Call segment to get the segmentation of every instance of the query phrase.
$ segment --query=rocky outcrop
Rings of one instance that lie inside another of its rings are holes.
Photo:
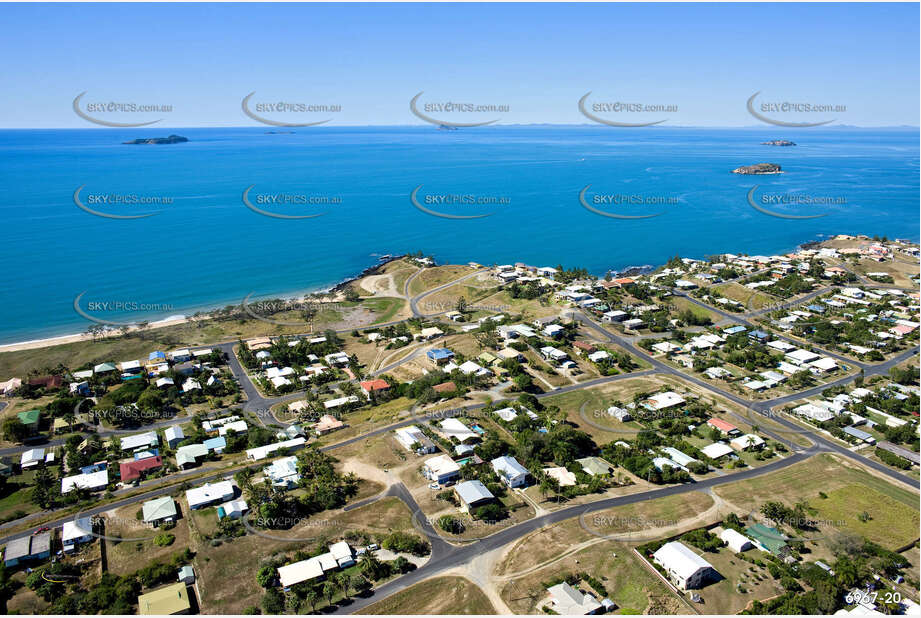
[[[732,173],[744,175],[759,175],[778,174],[783,173],[780,165],[772,163],[760,163],[755,165],[743,166],[732,170]]]

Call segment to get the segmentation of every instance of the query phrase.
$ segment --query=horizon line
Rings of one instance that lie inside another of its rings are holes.
[[[65,126],[43,127],[6,127],[0,126],[0,130],[81,130],[92,129],[96,130],[127,129],[222,129],[265,128],[269,130],[269,125],[163,125],[143,127],[109,127],[91,126],[79,127]],[[307,127],[278,127],[273,132],[282,133],[299,129],[308,129],[312,130],[338,128],[422,128],[435,126],[428,124],[420,123],[416,124],[329,124]],[[646,127],[622,127],[626,128],[659,129],[667,128],[710,129],[771,129],[766,125],[662,125]],[[533,123],[493,123],[490,127],[538,127],[542,126],[557,127],[591,127],[606,128],[598,123],[571,123],[535,122]],[[820,127],[824,129],[906,129],[921,130],[921,126],[904,124],[890,125],[866,125],[837,124]],[[778,127],[779,131],[788,130],[810,130],[817,127]],[[476,129],[488,129],[489,127],[472,127]]]

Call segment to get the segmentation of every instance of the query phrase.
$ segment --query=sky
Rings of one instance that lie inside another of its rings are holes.
[[[919,125],[919,7],[918,3],[610,4],[208,4],[0,4],[4,29],[0,40],[6,96],[0,99],[0,128],[101,128],[73,112],[73,98],[86,91],[79,105],[113,102],[171,106],[169,112],[89,113],[95,118],[128,123],[162,119],[158,127],[263,126],[243,113],[240,101],[253,91],[249,109],[273,101],[340,106],[336,111],[276,113],[270,109],[259,116],[285,122],[330,120],[329,125],[421,125],[426,122],[410,112],[410,99],[423,91],[416,107],[437,121],[578,124],[593,122],[579,112],[578,100],[590,91],[587,107],[605,118],[629,122],[662,120],[674,126],[764,126],[746,110],[746,100],[760,90],[755,106],[773,102],[817,103],[837,106],[834,112],[792,114],[767,108],[767,116],[790,121],[825,121],[858,126]],[[499,112],[445,112],[423,106],[443,102],[501,106]],[[667,112],[616,112],[591,106],[607,102],[666,106]]]

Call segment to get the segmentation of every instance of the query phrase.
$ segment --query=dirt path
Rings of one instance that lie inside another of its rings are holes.
[[[397,291],[392,274],[380,274],[378,275],[370,275],[362,279],[360,287],[369,293],[375,296],[402,297],[404,296]]]

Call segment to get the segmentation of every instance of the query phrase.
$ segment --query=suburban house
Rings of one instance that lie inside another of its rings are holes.
[[[245,500],[232,500],[224,503],[217,507],[217,515],[219,520],[225,517],[232,519],[240,519],[248,510],[248,506]]]
[[[123,461],[119,463],[121,482],[126,483],[141,479],[148,471],[159,469],[162,465],[162,457],[158,455],[147,457],[140,459]]]
[[[50,556],[51,532],[45,532],[43,533],[20,537],[12,540],[7,543],[4,553],[4,563],[6,567],[11,567],[34,560],[43,560]]]
[[[187,587],[184,582],[178,582],[139,596],[138,597],[138,615],[176,615],[189,614],[191,607]]]
[[[735,435],[740,433],[738,429],[733,425],[719,418],[712,418],[707,421],[708,426],[718,429],[722,435]]]
[[[425,461],[422,468],[422,472],[425,477],[431,481],[443,485],[460,478],[460,468],[456,462],[447,455],[441,455]]]
[[[407,427],[396,429],[394,433],[397,440],[402,445],[408,450],[420,454],[434,453],[436,448],[433,442],[415,425],[411,425]]]
[[[203,444],[193,444],[179,447],[176,452],[176,458],[177,466],[183,470],[198,464],[200,459],[207,456],[209,452],[208,447]]]
[[[784,555],[787,551],[786,540],[788,540],[785,535],[775,528],[760,523],[756,523],[751,526],[747,527],[745,531],[747,535],[758,549],[777,555]]]
[[[33,448],[23,452],[21,456],[20,466],[23,470],[37,466],[44,462],[45,458],[45,453],[43,448]]]
[[[196,510],[210,506],[217,503],[228,501],[234,497],[235,489],[231,481],[221,481],[213,484],[206,484],[200,487],[194,488],[186,491],[186,498],[191,510]]]
[[[172,497],[168,496],[164,496],[143,503],[142,508],[142,518],[144,522],[156,527],[163,523],[176,521],[178,514],[176,504]]]
[[[315,579],[323,579],[327,572],[349,567],[355,564],[354,552],[345,540],[329,546],[329,551],[321,555],[287,565],[278,568],[279,580],[284,590],[288,590],[292,586],[299,583]]]
[[[514,457],[508,456],[503,456],[494,459],[490,462],[493,469],[496,473],[509,487],[514,488],[526,485],[528,474],[528,470],[519,463]]]
[[[685,399],[676,393],[669,391],[668,392],[660,393],[654,395],[642,402],[643,406],[653,411],[658,411],[674,407],[685,403]]]
[[[289,452],[303,448],[307,441],[304,437],[298,437],[246,450],[247,458],[253,461],[258,461],[266,458],[274,453],[284,449]]]
[[[133,451],[137,449],[143,449],[156,448],[159,444],[159,439],[155,431],[151,431],[141,434],[122,437],[120,440],[121,451]]]
[[[170,448],[174,448],[185,439],[185,436],[181,426],[177,425],[166,428],[164,432],[165,441]]]
[[[700,449],[705,456],[713,460],[717,460],[734,452],[732,447],[722,442],[715,442]]]
[[[436,327],[429,327],[425,328],[422,328],[420,333],[421,339],[428,340],[436,338],[444,334],[442,330]]]
[[[36,433],[39,428],[41,413],[39,409],[34,409],[18,413],[17,416],[20,422],[32,433]]]
[[[375,380],[364,381],[360,382],[360,386],[366,397],[370,400],[372,393],[379,394],[386,393],[390,388],[389,383],[382,379],[373,379]]]
[[[591,476],[603,476],[612,474],[614,471],[614,466],[602,458],[592,456],[574,460],[576,463],[580,465],[585,473]]]
[[[270,465],[265,468],[264,473],[265,477],[270,480],[273,486],[282,489],[288,489],[297,485],[300,480],[300,475],[297,468],[297,456],[290,456],[273,461]]]
[[[469,428],[462,422],[455,418],[446,418],[439,423],[440,432],[448,439],[452,441],[456,439],[458,442],[463,443],[469,441],[479,441],[480,435]]]
[[[478,480],[465,481],[454,486],[454,492],[460,503],[462,512],[470,512],[470,509],[483,505],[495,499],[494,495]]]
[[[760,450],[765,444],[764,440],[755,434],[744,434],[730,441],[730,446],[734,449],[739,451],[750,450]]]
[[[331,415],[325,414],[320,417],[313,428],[315,433],[320,436],[336,431],[345,427],[345,423]]]
[[[429,360],[437,366],[441,366],[445,365],[453,359],[455,355],[454,352],[447,348],[436,348],[428,351],[426,354]]]
[[[594,353],[596,351],[596,347],[589,343],[581,341],[574,341],[572,346],[577,354],[581,355]]]
[[[726,528],[720,533],[720,537],[727,545],[731,549],[736,553],[740,553],[754,547],[750,539],[732,528]]]
[[[61,539],[62,537],[63,552],[68,553],[75,551],[77,545],[89,542],[94,539],[92,520],[88,517],[82,517],[63,524]]]
[[[547,589],[553,609],[556,613],[564,615],[586,615],[598,613],[603,607],[592,595],[580,591],[574,588],[567,583],[563,582]]]
[[[699,588],[712,579],[718,576],[716,570],[705,560],[681,542],[673,541],[665,544],[653,554],[653,560],[665,570],[669,577],[678,588],[684,590]]]
[[[105,468],[97,471],[66,477],[61,480],[61,493],[65,494],[75,489],[85,489],[91,492],[99,491],[106,488],[108,484],[108,472]]]

